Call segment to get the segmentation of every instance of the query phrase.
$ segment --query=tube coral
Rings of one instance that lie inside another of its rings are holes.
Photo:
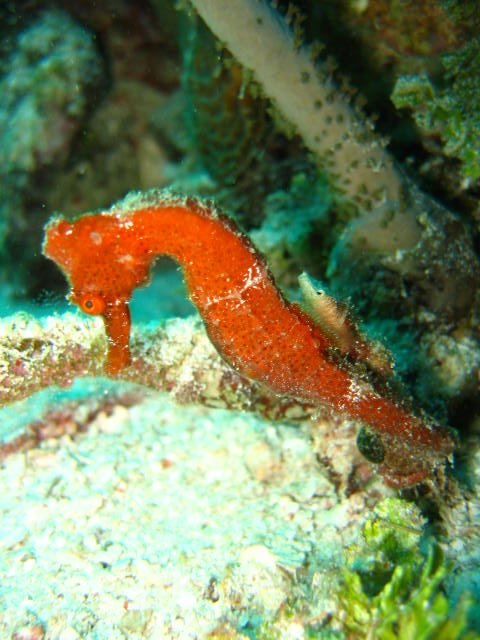
[[[391,207],[400,202],[403,185],[402,177],[380,139],[373,134],[373,127],[352,103],[351,95],[339,89],[324,65],[316,65],[307,47],[299,47],[294,33],[277,13],[263,0],[231,0],[227,11],[215,0],[192,0],[192,4],[211,29],[242,65],[248,68],[276,108],[301,136],[307,148],[313,152],[330,177],[334,192],[359,208],[368,210],[385,203]]]

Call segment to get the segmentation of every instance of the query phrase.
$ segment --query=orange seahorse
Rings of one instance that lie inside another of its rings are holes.
[[[65,273],[71,286],[70,300],[88,314],[103,316],[109,343],[107,370],[113,376],[130,363],[129,337],[130,331],[129,302],[134,288],[148,283],[150,266],[158,255],[168,255],[180,263],[191,298],[201,314],[210,339],[224,359],[241,374],[264,384],[273,391],[312,404],[326,404],[365,423],[373,439],[372,453],[362,450],[372,461],[381,463],[379,468],[388,483],[398,487],[412,485],[426,478],[452,452],[452,441],[446,431],[432,426],[411,413],[400,404],[374,390],[371,386],[358,380],[331,359],[332,340],[300,307],[287,301],[278,290],[265,262],[247,237],[240,231],[232,220],[211,206],[193,198],[175,196],[165,191],[152,191],[145,194],[131,194],[107,211],[82,215],[71,222],[57,216],[47,224],[43,250],[45,255],[55,261]]]

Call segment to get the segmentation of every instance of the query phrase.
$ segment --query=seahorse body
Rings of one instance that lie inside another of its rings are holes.
[[[70,299],[86,312],[103,316],[109,343],[107,370],[113,376],[130,363],[129,339],[130,329],[129,303],[133,289],[148,283],[150,266],[158,255],[168,255],[180,263],[191,298],[201,314],[210,338],[223,358],[242,374],[263,383],[276,393],[311,403],[324,403],[371,426],[381,437],[386,456],[380,469],[391,484],[402,486],[418,482],[431,472],[433,466],[452,452],[451,439],[441,430],[430,426],[390,399],[380,395],[369,386],[359,382],[331,360],[328,351],[331,342],[308,315],[281,295],[264,261],[249,240],[229,218],[197,200],[172,196],[167,192],[154,191],[146,194],[132,194],[106,212],[86,214],[71,222],[57,216],[47,224],[43,250],[46,256],[56,261],[65,273],[71,286]]]

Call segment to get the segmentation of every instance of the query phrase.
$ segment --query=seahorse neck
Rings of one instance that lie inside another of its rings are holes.
[[[162,206],[148,208],[135,211],[124,221],[124,225],[132,225],[131,233],[136,237],[135,250],[152,262],[158,255],[167,255],[178,261],[183,269],[187,287],[193,300],[201,312],[206,312],[213,299],[220,296],[225,299],[235,291],[243,290],[257,272],[262,274],[274,290],[268,270],[263,260],[255,250],[246,236],[227,218],[194,206]]]
[[[222,253],[222,247],[218,241],[222,238],[225,242],[224,231],[225,223],[220,224],[216,216],[206,214],[203,210],[182,206],[162,206],[158,207],[150,207],[132,212],[125,224],[132,223],[132,231],[137,239],[137,245],[140,251],[147,250],[154,256],[167,254],[174,258],[187,268],[191,262],[191,252],[205,251]]]

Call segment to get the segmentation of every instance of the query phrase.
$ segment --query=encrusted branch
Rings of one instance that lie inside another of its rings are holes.
[[[141,384],[153,389],[169,391],[179,402],[200,402],[205,405],[239,409],[250,409],[271,416],[301,417],[309,413],[308,408],[288,400],[277,398],[239,375],[221,359],[208,338],[200,321],[190,318],[185,320],[175,319],[153,329],[138,328],[131,339],[133,365],[122,371],[118,379]],[[72,313],[65,313],[39,321],[25,314],[19,314],[0,321],[0,406],[26,398],[36,391],[53,386],[68,387],[77,377],[103,376],[107,344],[102,319],[84,319]]]

